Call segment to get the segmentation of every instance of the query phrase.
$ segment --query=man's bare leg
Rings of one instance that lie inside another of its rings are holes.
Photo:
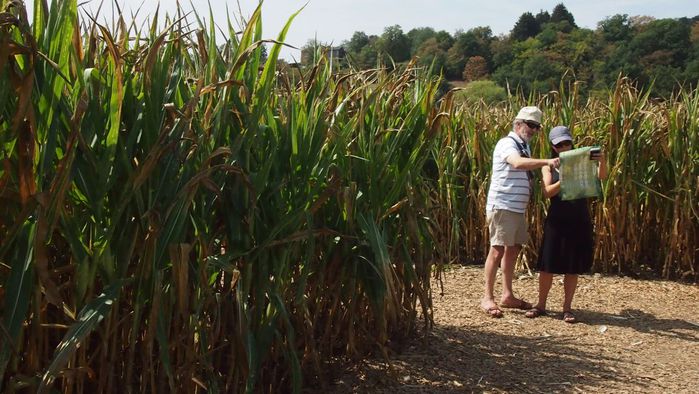
[[[486,259],[484,271],[484,278],[485,282],[484,295],[480,305],[483,310],[494,316],[501,316],[502,312],[497,309],[497,305],[494,300],[494,287],[498,268],[503,258],[505,246],[490,246],[488,255]]]
[[[512,246],[504,246],[504,254],[501,266],[503,274],[503,290],[501,298],[501,305],[504,307],[509,307],[523,309],[527,309],[531,308],[531,305],[519,299],[515,298],[512,287],[514,272],[517,256],[518,256],[522,246],[517,244]]]

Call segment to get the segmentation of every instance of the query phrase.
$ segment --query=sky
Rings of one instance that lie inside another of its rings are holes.
[[[489,26],[495,35],[508,33],[523,12],[538,13],[541,9],[550,12],[561,1],[573,15],[578,26],[593,29],[605,18],[616,14],[645,15],[660,19],[699,16],[699,3],[695,0],[606,0],[562,1],[482,0],[478,1],[452,0],[265,0],[262,7],[263,37],[275,39],[285,23],[293,13],[303,8],[292,24],[286,40],[288,44],[299,48],[315,37],[320,42],[338,45],[350,38],[355,31],[362,31],[370,35],[380,35],[387,26],[400,25],[405,33],[415,27],[431,27],[437,30],[444,30],[452,34],[458,30],[466,30],[480,26]],[[227,11],[231,16],[250,16],[259,2],[255,0],[181,0],[182,9],[189,10],[195,9],[202,17],[208,17],[209,3],[216,21],[225,31]],[[141,22],[155,11],[158,1],[152,0],[117,0],[122,9],[134,11],[141,7],[137,21]],[[160,11],[173,14],[176,7],[177,0],[160,0]],[[78,1],[84,11],[94,13],[100,4],[100,0]],[[300,51],[286,48],[282,52],[281,57],[289,60],[300,59]],[[103,6],[100,20],[111,17],[111,6]],[[33,1],[27,0],[30,14]]]

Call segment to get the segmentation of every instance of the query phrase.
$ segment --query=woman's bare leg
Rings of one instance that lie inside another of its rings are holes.
[[[541,272],[539,274],[539,289],[538,302],[535,307],[540,310],[545,311],[546,309],[547,298],[552,285],[553,277],[553,273]]]
[[[578,279],[578,275],[566,274],[564,277],[564,296],[563,311],[571,311],[572,307],[572,301],[576,290]]]

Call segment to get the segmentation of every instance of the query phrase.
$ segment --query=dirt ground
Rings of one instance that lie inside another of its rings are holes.
[[[579,322],[573,325],[561,321],[561,308],[563,293],[562,277],[555,277],[548,305],[549,315],[535,319],[526,318],[523,311],[506,309],[504,318],[494,319],[481,312],[477,305],[482,293],[482,267],[454,267],[444,274],[444,294],[440,296],[438,285],[434,286],[434,303],[435,325],[433,330],[419,336],[399,354],[393,354],[389,365],[382,359],[369,359],[343,370],[326,390],[337,393],[368,393],[529,392],[667,392],[681,393],[699,392],[699,285],[663,281],[651,281],[602,275],[581,276],[573,307]],[[535,275],[521,274],[515,282],[515,293],[533,303],[537,295],[537,280]]]

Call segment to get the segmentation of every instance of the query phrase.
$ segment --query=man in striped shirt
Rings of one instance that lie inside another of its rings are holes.
[[[522,246],[528,241],[528,234],[525,215],[531,191],[530,171],[546,166],[557,168],[560,163],[559,158],[545,159],[530,159],[531,152],[527,144],[541,129],[541,111],[536,106],[527,106],[520,110],[513,123],[513,129],[506,137],[499,140],[494,149],[492,175],[487,199],[486,212],[490,236],[490,248],[485,264],[485,293],[480,305],[483,311],[493,317],[502,317],[503,313],[499,307],[505,308],[532,309],[531,304],[514,296],[512,285],[515,263]],[[503,290],[500,301],[500,306],[494,302],[494,287],[498,266],[502,266],[503,280]]]

